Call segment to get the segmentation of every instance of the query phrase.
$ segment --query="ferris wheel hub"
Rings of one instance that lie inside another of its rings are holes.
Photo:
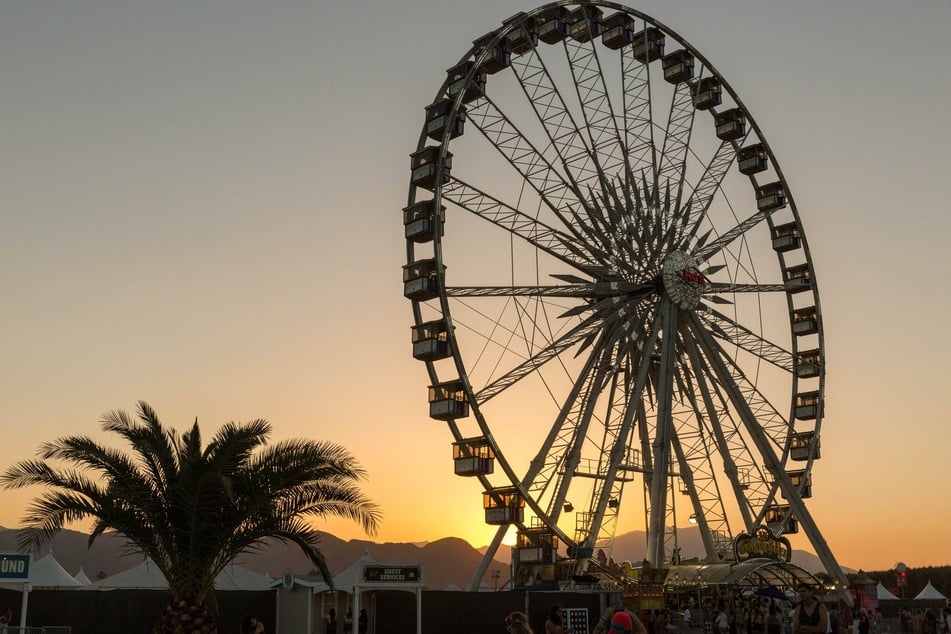
[[[662,270],[662,277],[665,291],[672,301],[680,308],[688,310],[695,310],[699,305],[704,291],[710,281],[697,269],[697,261],[679,250],[670,253],[665,259]]]

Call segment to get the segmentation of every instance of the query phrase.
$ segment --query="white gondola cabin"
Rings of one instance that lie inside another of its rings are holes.
[[[568,36],[569,30],[569,12],[566,7],[560,6],[545,11],[536,16],[537,24],[537,35],[540,40],[549,44],[553,44],[562,41]]]
[[[494,74],[508,67],[511,61],[511,54],[507,37],[502,37],[494,44],[491,42],[497,37],[497,31],[492,31],[484,36],[473,41],[474,51],[474,55],[477,59],[484,50],[488,48],[488,55],[479,68],[489,74]]]
[[[445,320],[440,319],[416,325],[411,328],[412,335],[413,357],[423,361],[433,361],[448,358],[451,354],[448,329]]]
[[[789,513],[789,506],[785,505],[774,505],[766,509],[764,517],[764,521],[774,534],[793,534],[798,533],[798,522],[794,515]]]
[[[587,42],[601,34],[602,30],[603,11],[597,7],[583,4],[569,14],[569,20],[570,24],[569,31],[571,38],[579,42]]]
[[[669,82],[675,84],[687,81],[693,78],[695,60],[693,54],[685,49],[679,49],[663,57],[662,63],[664,79]]]
[[[721,104],[722,96],[722,87],[718,78],[714,77],[706,77],[699,80],[695,85],[693,91],[693,101],[694,107],[700,110],[707,110]]]
[[[792,222],[775,226],[771,230],[772,248],[778,252],[787,252],[801,247],[801,233],[797,222]]]
[[[437,235],[442,237],[445,219],[445,207],[441,206],[436,210],[435,200],[425,200],[413,204],[403,209],[404,232],[406,239],[416,243],[422,243],[431,242]]]
[[[715,119],[716,136],[722,140],[727,141],[735,141],[745,136],[746,132],[746,116],[744,112],[737,108],[732,108],[716,114]]]
[[[792,310],[792,332],[797,336],[804,336],[818,333],[819,329],[819,322],[816,306],[810,306]]]
[[[440,146],[427,146],[421,150],[411,154],[411,179],[413,184],[432,191],[436,187]],[[442,164],[442,171],[439,177],[442,185],[449,181],[452,161],[452,154],[447,151]]]
[[[803,499],[810,498],[812,490],[812,480],[811,475],[807,477],[805,470],[798,470],[800,471],[788,472],[787,474],[793,486],[800,490],[799,497]],[[782,494],[785,499],[788,499],[784,490]],[[800,489],[799,488],[801,484],[802,488]]]
[[[629,44],[633,41],[633,31],[635,27],[634,22],[628,15],[622,12],[617,12],[604,20],[602,34],[602,44],[606,47],[613,50],[617,50]]]
[[[815,459],[820,459],[820,442],[814,431],[805,431],[794,434],[790,440],[790,459],[797,461],[808,461],[811,455]]]
[[[634,34],[632,56],[642,62],[647,63],[656,59],[660,59],[664,56],[665,42],[665,37],[663,33],[655,27],[650,27]]]
[[[465,108],[461,107],[455,116],[450,115],[453,103],[451,99],[444,98],[426,107],[425,131],[429,138],[438,142],[442,142],[445,131],[449,128],[449,138],[453,139],[463,134],[465,118]]]
[[[439,274],[435,259],[430,258],[416,261],[403,267],[404,296],[409,299],[417,301],[425,301],[438,297],[439,285]]]
[[[810,392],[799,393],[796,397],[795,416],[797,420],[814,420],[819,416],[821,407],[820,391],[808,391]]]
[[[453,444],[454,474],[467,477],[490,474],[494,472],[494,465],[495,453],[487,438],[479,437],[464,439]]]
[[[762,143],[757,143],[740,149],[737,154],[738,166],[739,171],[746,175],[752,175],[766,170],[768,166],[768,155],[765,147]]]
[[[517,561],[522,562],[545,563],[554,563],[556,554],[560,544],[559,538],[547,527],[533,527],[524,529],[518,531],[516,537]]]
[[[469,405],[464,386],[461,380],[456,380],[429,386],[430,418],[443,421],[467,417],[469,413]]]
[[[524,518],[524,512],[525,500],[514,486],[506,488],[498,488],[483,492],[483,502],[486,523],[492,525],[502,525],[522,522]]]
[[[819,349],[813,349],[799,352],[797,356],[796,375],[800,378],[813,378],[820,376],[820,370],[821,358]]]
[[[759,211],[770,211],[782,208],[786,206],[786,198],[784,189],[781,182],[774,182],[763,185],[757,189],[757,207]]]
[[[468,103],[485,95],[486,75],[484,70],[480,69],[473,71],[475,65],[474,61],[470,60],[461,63],[451,68],[447,71],[449,82],[447,89],[448,96],[453,99],[461,92],[462,96],[462,103]]]
[[[791,266],[786,268],[783,273],[785,281],[787,285],[787,292],[793,294],[808,290],[811,286],[811,273],[808,263]]]

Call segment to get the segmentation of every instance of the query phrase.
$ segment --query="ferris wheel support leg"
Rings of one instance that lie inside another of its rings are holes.
[[[478,590],[484,576],[489,566],[494,559],[497,550],[508,530],[510,525],[500,525],[495,536],[486,551],[479,565],[469,583],[466,590],[472,592]]]
[[[720,357],[719,348],[710,335],[692,314],[688,322],[718,379],[736,408],[764,461],[764,464],[786,495],[792,512],[799,521],[828,574],[836,580],[841,589],[840,596],[848,605],[852,605],[851,596],[844,590],[848,588],[848,581],[802,500],[799,496],[746,401],[742,397],[732,376]]]
[[[662,305],[662,323],[663,337],[661,343],[661,360],[658,395],[659,405],[653,449],[654,472],[651,479],[650,496],[650,523],[649,527],[647,556],[652,565],[656,567],[663,566],[665,558],[665,545],[667,510],[667,498],[672,430],[672,403],[674,356],[677,328],[677,308],[670,300],[665,298]]]

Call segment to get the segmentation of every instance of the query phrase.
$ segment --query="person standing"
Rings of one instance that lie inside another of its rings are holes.
[[[767,634],[782,634],[783,624],[783,619],[779,609],[775,604],[771,603],[769,604],[766,625],[766,630]]]
[[[563,612],[562,607],[558,604],[554,604],[551,608],[547,619],[545,623],[545,634],[567,634],[571,631],[567,629],[563,617]]]
[[[534,634],[529,624],[527,615],[518,611],[513,611],[505,618],[505,622],[508,632],[511,634]]]
[[[360,614],[358,620],[358,634],[367,634],[368,630],[368,614],[366,609],[361,609]]]
[[[336,634],[337,628],[337,621],[336,612],[335,608],[330,608],[328,612],[326,627],[327,634]]]
[[[828,614],[826,608],[814,596],[810,586],[802,585],[799,589],[800,602],[793,612],[792,624],[793,634],[826,634],[828,626]]]

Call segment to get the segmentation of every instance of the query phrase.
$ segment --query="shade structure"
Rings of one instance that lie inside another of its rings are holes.
[[[30,566],[28,582],[33,589],[68,588],[80,587],[82,584],[66,571],[55,558],[51,551],[45,555],[33,560]],[[0,588],[19,590],[23,587],[23,582],[5,582],[0,584]]]
[[[166,590],[168,586],[166,579],[154,562],[146,558],[141,564],[86,586],[82,586],[82,590],[146,589]],[[227,591],[232,590],[243,590],[250,591],[269,590],[273,585],[273,581],[270,577],[233,565],[229,565],[215,578],[215,589]]]
[[[946,600],[946,597],[932,585],[930,579],[927,584],[917,596],[913,600]]]

